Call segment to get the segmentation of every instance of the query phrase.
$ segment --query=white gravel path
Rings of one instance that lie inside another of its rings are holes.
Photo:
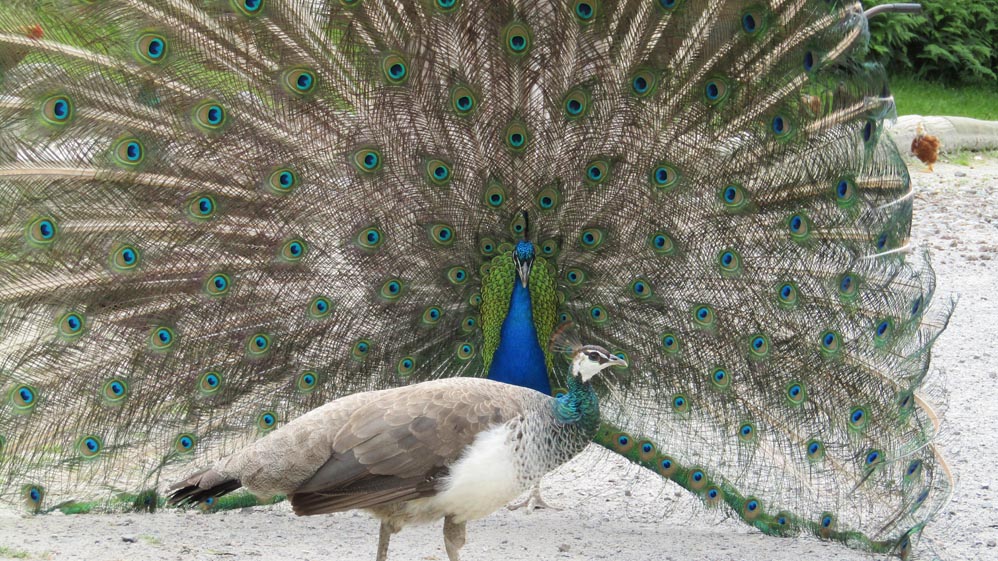
[[[911,164],[916,193],[914,239],[931,250],[938,277],[938,298],[959,294],[960,300],[949,327],[935,346],[934,365],[945,370],[950,396],[943,447],[960,482],[952,503],[924,536],[945,560],[998,560],[998,507],[995,503],[998,466],[998,334],[998,158],[972,159],[972,167],[941,163],[933,174],[920,173],[921,164]],[[832,560],[853,560],[878,558],[810,538],[782,539],[766,537],[740,523],[705,511],[680,488],[603,454],[588,452],[545,480],[545,497],[564,511],[501,512],[469,525],[464,561],[511,561],[612,559],[617,561]],[[0,511],[0,557],[65,560],[292,560],[373,561],[375,554],[378,524],[361,512],[297,519],[285,504],[208,515],[170,510],[151,515],[24,516]],[[408,528],[393,538],[390,561],[446,560],[439,525]]]

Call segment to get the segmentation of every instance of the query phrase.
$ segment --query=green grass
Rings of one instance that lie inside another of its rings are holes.
[[[27,552],[6,547],[0,545],[0,558],[7,559],[26,559],[30,557],[30,554]]]
[[[993,85],[964,86],[954,87],[943,84],[921,81],[906,77],[895,77],[890,83],[897,107],[898,116],[910,115],[962,116],[986,120],[998,120],[998,89]]]
[[[975,167],[982,164],[986,161],[992,161],[998,158],[998,150],[973,151],[965,150],[959,150],[951,152],[947,152],[944,146],[941,158],[942,160],[952,164],[967,167]]]

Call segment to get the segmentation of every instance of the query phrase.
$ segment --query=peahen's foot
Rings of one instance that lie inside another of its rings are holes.
[[[544,501],[540,492],[540,486],[536,485],[531,491],[529,496],[522,501],[511,504],[507,506],[507,510],[514,511],[526,506],[526,511],[528,514],[537,509],[547,509],[555,511],[559,511],[563,509],[551,506]]]
[[[444,526],[443,530],[444,534],[445,548],[447,552],[449,561],[459,561],[459,551],[466,541],[466,526],[464,522],[457,524],[451,515],[444,518]]]

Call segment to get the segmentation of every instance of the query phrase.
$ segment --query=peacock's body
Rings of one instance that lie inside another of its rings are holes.
[[[495,259],[496,274],[486,286],[493,288],[483,295],[483,310],[488,316],[483,325],[490,326],[489,338],[486,343],[487,352],[492,350],[492,359],[488,361],[488,377],[494,380],[530,388],[546,394],[551,394],[547,359],[540,345],[538,329],[549,335],[553,326],[553,315],[551,311],[554,295],[550,288],[550,271],[539,271],[534,280],[534,287],[543,282],[545,290],[537,296],[540,308],[546,300],[548,305],[547,313],[542,313],[534,320],[533,304],[534,300],[528,287],[531,278],[530,272],[535,255],[533,244],[528,241],[519,241],[510,255]],[[516,276],[510,275],[508,262],[514,266]],[[496,340],[495,325],[501,325]],[[528,214],[524,214],[524,229]]]
[[[530,0],[49,0],[0,6],[0,304],[0,497],[43,511],[76,499],[78,510],[125,504],[152,507],[167,484],[335,397],[443,377],[481,375],[542,390],[561,386],[555,356],[541,347],[560,321],[574,320],[586,335],[609,343],[630,362],[619,397],[605,396],[599,442],[775,535],[810,532],[859,547],[907,555],[914,539],[950,495],[951,477],[933,442],[939,423],[922,390],[933,342],[945,323],[945,313],[927,316],[934,278],[924,259],[907,255],[912,199],[906,167],[880,127],[893,105],[881,68],[865,61],[866,21],[859,2],[832,0]]]

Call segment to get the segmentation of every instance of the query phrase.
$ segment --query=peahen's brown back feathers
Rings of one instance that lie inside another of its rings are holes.
[[[881,128],[894,107],[881,67],[865,61],[867,26],[860,2],[839,0],[238,0],[12,1],[0,8],[0,497],[42,511],[74,498],[94,508],[130,505],[135,494],[156,490],[336,396],[442,377],[483,374],[484,335],[495,335],[503,319],[479,312],[483,284],[525,230],[521,210],[529,211],[529,236],[556,283],[557,314],[535,309],[537,323],[573,319],[585,334],[629,358],[621,400],[606,395],[601,442],[772,534],[810,532],[859,547],[902,553],[949,497],[952,479],[934,444],[939,422],[925,384],[932,344],[945,324],[949,306],[933,308],[934,275],[920,251],[910,251],[911,191],[906,167]]]

